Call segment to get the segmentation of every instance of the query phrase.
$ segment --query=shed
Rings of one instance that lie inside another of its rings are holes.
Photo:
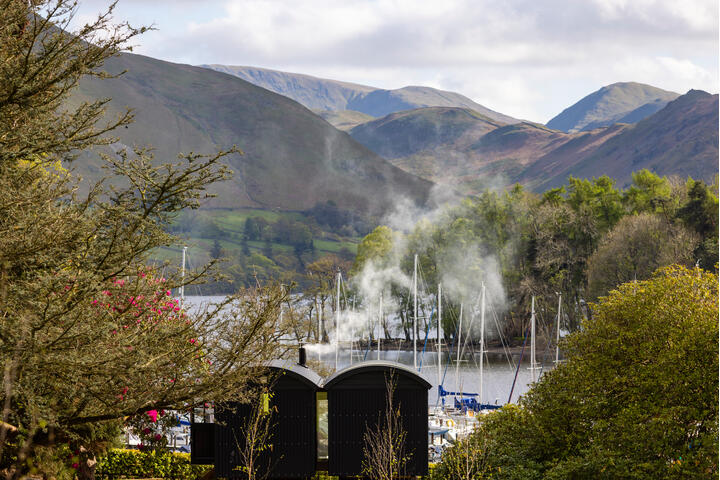
[[[305,366],[282,360],[275,360],[266,365],[271,374],[276,374],[268,400],[267,408],[270,415],[270,448],[264,449],[257,463],[259,477],[272,479],[283,478],[306,478],[315,475],[317,456],[317,392],[323,380],[316,373]],[[231,403],[217,407],[215,414],[216,421],[214,459],[216,477],[233,478],[241,478],[246,475],[239,469],[242,461],[239,450],[246,443],[242,433],[252,415],[254,404]]]
[[[387,410],[387,380],[394,377],[395,387],[393,409],[399,408],[402,427],[406,433],[405,452],[411,456],[405,467],[404,476],[423,476],[428,474],[428,391],[432,386],[415,371],[399,363],[384,361],[369,361],[353,365],[337,372],[326,379],[324,386],[328,396],[329,462],[328,475],[341,477],[361,475],[365,444],[364,435],[368,428],[374,428]]]

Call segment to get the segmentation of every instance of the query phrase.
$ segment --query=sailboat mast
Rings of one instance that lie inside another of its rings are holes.
[[[186,256],[187,246],[183,246],[182,256],[181,279],[182,284],[180,288],[180,307],[182,311],[184,304],[184,282],[185,274]]]
[[[340,312],[340,272],[338,271],[336,282],[336,311],[335,334],[335,370],[338,370],[339,344],[339,336],[340,328],[339,330]]]
[[[482,405],[483,393],[483,384],[484,362],[484,349],[485,319],[486,288],[483,281],[482,285],[481,310],[481,326],[480,349],[480,380],[479,395],[478,400]]]
[[[561,299],[562,295],[560,292],[558,300],[557,320],[556,333],[556,353],[555,364],[558,365],[559,363],[559,348],[560,330],[561,308]]]
[[[417,278],[418,256],[416,253],[414,256],[414,267],[413,284],[414,306],[413,329],[413,350],[414,368],[417,369],[417,320],[418,314],[417,291]]]
[[[441,363],[442,356],[441,351],[441,345],[442,313],[442,295],[441,284],[438,284],[438,290],[437,299],[438,305],[437,328],[437,343],[438,359],[437,363],[438,367],[438,386],[441,385],[442,380]]]
[[[380,294],[379,309],[379,316],[378,320],[379,326],[377,337],[377,360],[380,360],[381,344],[380,345],[382,328],[383,314],[383,293],[381,290]]]
[[[535,317],[535,298],[533,295],[532,299],[531,310],[531,367],[531,381],[534,383],[536,380],[535,374],[536,364],[535,339],[536,324]]]
[[[353,347],[354,333],[354,329],[352,326],[353,322],[351,322],[350,339],[350,365],[354,364],[353,363]],[[352,318],[354,318],[355,310],[355,298],[353,295],[351,311],[353,316]],[[360,348],[359,346],[358,344],[358,348]]]
[[[459,317],[458,329],[457,334],[457,344],[456,348],[457,350],[456,373],[456,391],[461,393],[461,387],[459,379],[460,352],[461,350],[461,335],[463,312],[463,303],[461,303]]]

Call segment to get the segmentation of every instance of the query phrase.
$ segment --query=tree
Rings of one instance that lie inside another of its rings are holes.
[[[385,409],[378,414],[378,422],[374,425],[368,425],[363,437],[364,441],[362,469],[364,475],[374,480],[392,480],[403,477],[405,473],[405,468],[411,456],[406,450],[406,441],[407,433],[402,424],[402,418],[400,412],[400,406],[395,399],[395,392],[397,380],[393,374],[386,378],[386,402]]]
[[[666,177],[660,177],[646,169],[642,170],[631,174],[633,183],[623,195],[623,201],[630,213],[656,213],[666,212],[672,215],[676,207],[673,200],[672,191],[672,186]]]
[[[325,306],[329,299],[331,304],[331,308],[334,312],[335,306],[335,299],[336,293],[335,284],[338,272],[346,276],[351,264],[335,255],[326,255],[307,266],[307,276],[310,287],[306,289],[305,293],[308,298],[314,305],[314,309],[316,316],[314,324],[318,326],[318,333],[317,338],[321,341],[328,341],[328,336],[326,327]]]
[[[225,255],[225,253],[223,249],[219,240],[220,239],[214,239],[212,249],[211,247],[210,253],[210,257],[214,260],[218,260]]]
[[[114,185],[90,184],[84,197],[79,194],[80,181],[64,168],[79,150],[112,143],[109,131],[130,121],[130,112],[103,123],[104,100],[72,108],[63,101],[82,75],[107,76],[100,71],[103,60],[123,49],[127,41],[143,30],[110,23],[110,11],[72,34],[65,33],[74,13],[74,1],[38,1],[0,0],[0,214],[0,363],[2,370],[0,445],[0,469],[7,478],[20,478],[38,468],[39,450],[70,442],[89,462],[125,417],[160,409],[182,409],[209,398],[219,400],[241,395],[256,363],[277,355],[277,318],[284,293],[276,288],[260,288],[238,294],[217,307],[193,315],[181,314],[170,293],[181,285],[206,282],[212,271],[212,264],[190,273],[182,280],[178,272],[169,269],[165,278],[147,266],[150,253],[177,241],[165,230],[182,210],[198,208],[212,184],[230,174],[221,161],[226,152],[211,155],[183,154],[174,161],[160,162],[142,148],[103,158]],[[77,474],[92,477],[92,469],[80,469]]]
[[[688,202],[678,211],[678,217],[702,236],[703,240],[695,251],[695,255],[700,265],[707,270],[714,270],[718,262],[718,207],[717,184],[715,186],[715,194],[701,181],[696,181],[689,179],[687,184],[688,192]]]
[[[589,296],[593,299],[605,294],[617,285],[634,280],[643,280],[649,278],[654,271],[661,267],[673,264],[682,264],[691,267],[695,262],[692,254],[699,242],[699,235],[680,224],[673,224],[656,214],[639,214],[625,217],[602,239],[598,248],[588,261],[587,275]]]
[[[271,389],[274,382],[272,379],[267,385],[259,386],[249,404],[240,404],[240,410],[247,414],[239,428],[239,432],[233,432],[240,435],[235,439],[240,465],[244,474],[243,478],[250,480],[263,480],[269,475],[272,467],[270,459],[274,426],[272,409],[271,405],[272,393]]]
[[[457,480],[471,480],[479,478],[487,478],[488,470],[486,462],[487,450],[486,445],[487,441],[483,427],[481,427],[474,430],[471,434],[463,438],[459,438],[453,446],[446,450],[443,454],[441,463],[436,469],[433,476],[437,478]]]
[[[490,440],[488,461],[492,469],[501,469],[505,478],[521,478],[517,472],[524,470],[534,472],[529,478],[715,478],[718,474],[718,348],[718,276],[700,269],[672,266],[661,270],[648,280],[623,284],[594,306],[594,315],[585,321],[582,329],[568,336],[564,348],[567,361],[543,376],[521,400],[520,407],[504,407],[498,417],[492,413],[483,419]]]

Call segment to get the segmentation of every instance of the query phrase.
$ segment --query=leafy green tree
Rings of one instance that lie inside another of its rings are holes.
[[[393,250],[395,233],[389,227],[380,225],[363,238],[357,248],[357,253],[352,268],[352,273],[357,273],[361,271],[365,264],[371,261],[386,264],[390,261],[390,256]]]
[[[110,11],[71,34],[67,33],[76,4],[69,0],[38,1],[0,0],[0,201],[0,363],[2,370],[0,441],[0,469],[7,478],[21,478],[38,470],[39,451],[69,443],[84,454],[80,477],[92,476],[93,457],[125,417],[157,409],[181,409],[207,399],[240,396],[258,361],[277,355],[276,318],[284,293],[272,288],[246,292],[228,300],[224,308],[188,315],[172,300],[171,291],[182,285],[205,282],[212,266],[189,273],[184,280],[170,268],[164,279],[148,266],[151,253],[177,242],[166,230],[181,210],[198,208],[212,184],[230,174],[221,161],[226,152],[208,156],[192,154],[157,160],[142,149],[105,156],[105,165],[115,186],[89,185],[80,196],[80,182],[65,168],[78,150],[112,143],[111,130],[130,121],[130,112],[108,122],[102,120],[106,100],[74,106],[63,103],[82,75],[106,76],[101,69],[103,60],[123,49],[127,41],[143,30],[110,23]]]
[[[508,407],[482,418],[484,430],[490,439],[487,454],[494,478],[542,478],[563,479],[586,478],[715,478],[718,474],[718,347],[718,276],[699,269],[672,266],[659,271],[649,280],[625,283],[594,307],[595,314],[583,324],[583,328],[569,336],[565,342],[566,362],[543,376],[521,400],[519,407]]]
[[[678,217],[702,236],[703,241],[695,251],[695,255],[701,267],[709,270],[714,269],[718,261],[718,196],[703,182],[690,179],[687,184],[688,190],[688,202],[678,211]]]
[[[646,169],[631,174],[633,183],[623,195],[623,202],[630,213],[653,213],[668,212],[672,215],[676,206],[673,197],[672,187],[669,181],[666,177],[660,177]]]

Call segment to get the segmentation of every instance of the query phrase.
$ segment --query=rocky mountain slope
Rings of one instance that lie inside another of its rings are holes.
[[[507,185],[518,182],[539,191],[565,183],[567,176],[596,177],[605,174],[617,179],[621,185],[630,181],[631,172],[646,168],[662,175],[690,176],[711,181],[718,170],[718,96],[699,91],[691,91],[669,103],[659,111],[634,124],[617,124],[569,134],[534,123],[503,124],[466,109],[448,108],[426,108],[393,114],[355,127],[349,131],[351,135],[369,148],[392,161],[396,166],[438,183],[447,184],[467,193],[475,193],[490,185]]]
[[[634,123],[660,110],[669,102],[678,97],[678,93],[666,91],[652,86],[633,82],[625,82],[608,85],[592,93],[566,109],[546,124],[549,128],[569,133],[584,131],[617,123]]]

